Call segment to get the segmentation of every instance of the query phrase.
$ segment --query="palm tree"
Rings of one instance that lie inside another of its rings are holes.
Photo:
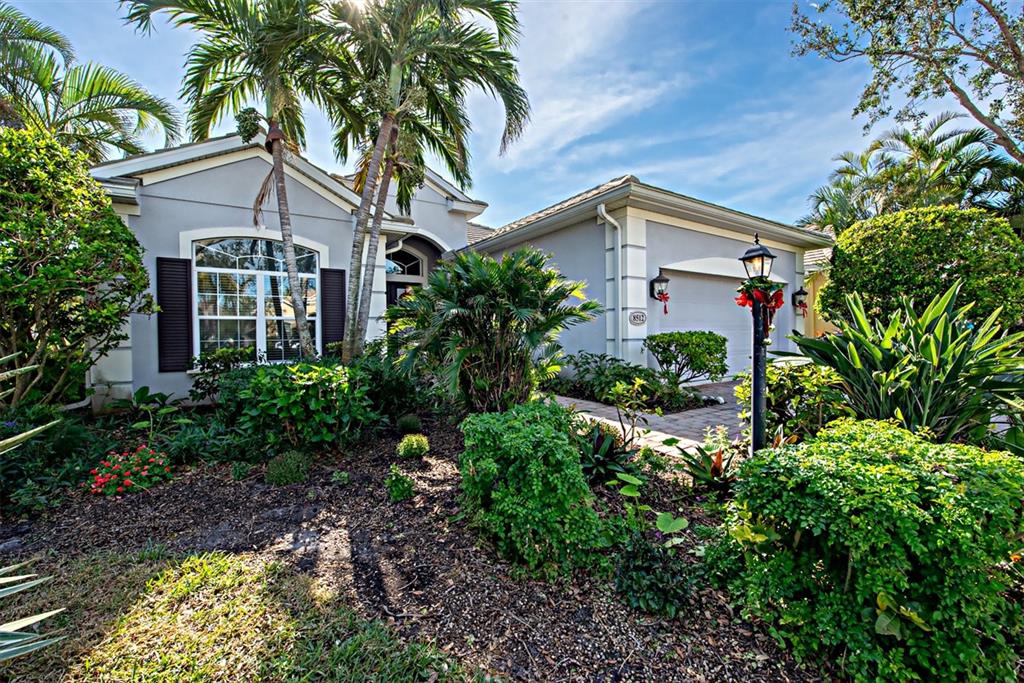
[[[286,147],[300,148],[305,146],[305,129],[301,101],[304,96],[316,100],[320,94],[309,90],[308,68],[311,56],[326,48],[324,26],[317,18],[324,4],[317,0],[120,0],[128,8],[127,19],[143,30],[150,30],[153,16],[160,11],[166,12],[176,26],[190,28],[200,33],[201,40],[189,50],[186,61],[186,72],[181,95],[189,104],[188,126],[193,140],[206,139],[215,125],[226,116],[239,114],[251,102],[262,101],[264,119],[267,125],[266,145],[273,158],[272,170],[287,273],[302,355],[315,358],[316,349],[309,331],[296,261],[292,228],[285,181],[284,158]]]
[[[126,76],[110,68],[93,64],[76,64],[70,42],[59,32],[31,19],[5,3],[0,3],[0,96],[5,123],[51,132],[61,143],[84,153],[94,162],[104,160],[111,147],[129,155],[143,151],[140,138],[146,132],[162,128],[168,143],[173,143],[178,133],[178,124],[173,107]]]
[[[506,111],[501,150],[520,135],[529,117],[529,102],[519,83],[516,59],[510,50],[517,40],[519,28],[515,0],[367,0],[363,3],[347,0],[331,5],[329,15],[338,39],[359,67],[366,90],[365,99],[377,125],[352,125],[346,129],[353,139],[343,139],[337,148],[342,158],[348,148],[365,142],[357,137],[369,131],[375,135],[356,213],[350,271],[346,339],[343,356],[349,358],[360,352],[366,332],[375,265],[371,259],[361,267],[374,197],[379,207],[392,179],[385,166],[385,152],[390,142],[397,149],[406,130],[403,119],[414,118],[427,122],[447,139],[446,149],[457,158],[463,185],[469,180],[464,174],[469,123],[465,108],[465,96],[471,88],[480,88],[501,100]],[[379,236],[379,220],[369,230],[369,249],[375,252]]]
[[[911,208],[949,204],[966,208],[996,204],[1019,183],[1014,164],[997,152],[993,134],[982,128],[948,130],[944,127],[960,116],[946,112],[936,117],[919,130],[898,128],[884,134],[875,140],[862,153],[846,152],[834,158],[842,164],[831,174],[829,182],[811,194],[812,211],[798,222],[841,232],[856,222],[876,215]]]
[[[25,128],[49,131],[63,144],[86,155],[93,162],[103,161],[112,147],[127,156],[144,152],[142,137],[146,132],[163,129],[166,144],[173,144],[179,136],[179,126],[175,110],[169,102],[150,93],[142,86],[116,70],[97,64],[66,64],[53,54],[37,54],[35,61],[26,64],[16,90],[10,93],[9,102],[14,115]]]
[[[56,30],[30,18],[6,2],[0,2],[0,93],[8,93],[14,88],[18,78],[24,71],[26,66],[46,54],[55,53],[66,61],[71,61],[75,54],[68,38]],[[12,111],[9,105],[5,105],[5,111]]]

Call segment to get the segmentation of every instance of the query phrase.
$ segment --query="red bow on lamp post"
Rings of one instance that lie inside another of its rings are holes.
[[[767,336],[775,314],[784,304],[783,287],[781,283],[772,282],[761,278],[746,280],[738,290],[739,295],[735,299],[738,306],[750,308],[755,300],[766,308],[767,314],[764,319],[764,331]]]

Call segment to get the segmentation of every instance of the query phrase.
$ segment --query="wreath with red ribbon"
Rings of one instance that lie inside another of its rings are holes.
[[[663,303],[663,314],[668,315],[668,301],[671,299],[667,291],[663,291],[656,294],[655,298]]]
[[[767,336],[776,312],[784,305],[783,284],[770,281],[765,278],[755,278],[744,281],[737,291],[739,294],[735,300],[740,307],[752,307],[755,300],[765,307],[767,311],[765,318],[765,335]]]

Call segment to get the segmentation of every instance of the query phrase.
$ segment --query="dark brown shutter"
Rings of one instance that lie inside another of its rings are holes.
[[[346,284],[345,271],[340,269],[320,268],[320,287],[321,305],[320,320],[322,327],[321,335],[323,345],[343,340],[346,310]]]
[[[158,366],[160,372],[180,372],[190,369],[193,355],[192,348],[193,339],[192,318],[193,298],[191,288],[191,261],[188,259],[156,257],[156,299],[160,310],[157,315],[158,335]]]

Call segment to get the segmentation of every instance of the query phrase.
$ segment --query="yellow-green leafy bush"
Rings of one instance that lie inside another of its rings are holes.
[[[729,523],[730,536],[743,548],[744,568],[733,587],[741,592],[746,611],[767,620],[773,633],[787,641],[799,656],[829,656],[857,680],[902,681],[965,680],[1014,680],[1015,648],[1022,644],[1020,586],[1014,587],[1013,559],[1019,558],[1024,530],[1024,463],[1011,455],[958,444],[934,444],[888,422],[837,420],[804,444],[763,450],[740,467]]]

